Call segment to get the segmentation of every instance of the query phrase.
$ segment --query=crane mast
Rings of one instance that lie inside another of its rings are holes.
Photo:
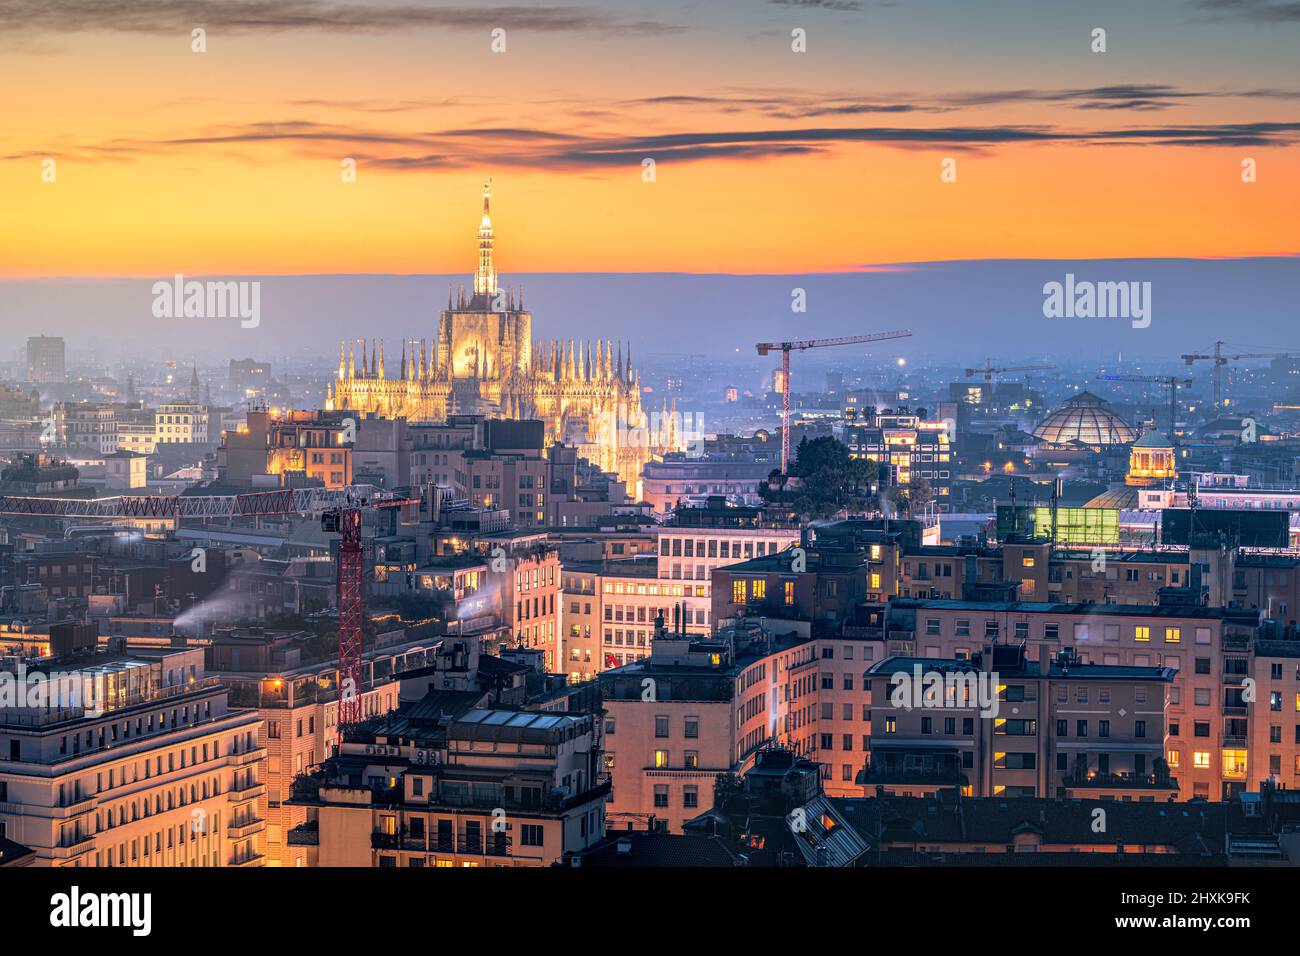
[[[782,434],[781,475],[787,476],[790,446],[790,351],[899,339],[912,336],[909,329],[862,335],[830,338],[756,343],[757,355],[764,356],[773,351],[780,351],[782,358]]]
[[[115,518],[222,518],[320,514],[322,530],[341,536],[337,590],[339,617],[338,706],[336,741],[341,745],[343,727],[361,720],[360,690],[364,607],[364,569],[361,533],[363,509],[388,508],[418,503],[418,499],[405,498],[369,485],[359,485],[333,489],[288,489],[223,496],[184,495],[178,496],[119,496],[95,499],[81,499],[32,496],[0,496],[0,514],[48,517]]]

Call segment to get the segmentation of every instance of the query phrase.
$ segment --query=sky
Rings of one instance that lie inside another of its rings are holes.
[[[510,273],[868,274],[882,264],[971,260],[1208,259],[1291,256],[1300,251],[1300,3],[1278,0],[1094,0],[1090,3],[830,0],[469,4],[292,0],[0,0],[0,278],[445,274],[470,272],[481,182],[492,177],[499,270]],[[194,27],[204,29],[205,53],[192,52]],[[807,52],[793,52],[793,30],[804,30]],[[1105,29],[1105,52],[1093,52],[1095,29]],[[1254,161],[1255,182],[1242,182],[1245,160]],[[355,160],[355,182],[344,181],[344,160]],[[504,52],[493,52],[494,30],[504,30]]]

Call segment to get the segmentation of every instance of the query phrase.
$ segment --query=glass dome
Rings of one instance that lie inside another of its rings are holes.
[[[1034,436],[1048,443],[1062,445],[1077,441],[1092,446],[1127,444],[1138,438],[1135,429],[1107,407],[1106,403],[1097,396],[1085,391],[1068,400],[1042,420],[1033,431]]]

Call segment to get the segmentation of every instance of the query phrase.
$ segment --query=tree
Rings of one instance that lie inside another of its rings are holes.
[[[798,510],[813,517],[826,517],[866,498],[872,477],[877,473],[873,462],[852,458],[847,447],[833,437],[823,436],[810,441],[805,438],[799,443],[797,456],[790,471],[801,480],[795,505]]]

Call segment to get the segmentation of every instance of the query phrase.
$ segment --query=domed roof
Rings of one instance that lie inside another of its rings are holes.
[[[1102,398],[1085,391],[1071,398],[1044,418],[1033,430],[1034,436],[1048,443],[1061,445],[1076,441],[1091,446],[1126,444],[1135,441],[1138,433],[1119,416],[1109,409]]]
[[[1150,431],[1139,438],[1134,444],[1134,448],[1171,449],[1175,446],[1163,435],[1157,431]]]

